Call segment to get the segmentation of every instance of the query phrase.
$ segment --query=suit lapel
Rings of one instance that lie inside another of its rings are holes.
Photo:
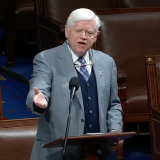
[[[64,73],[64,74],[68,80],[68,83],[72,77],[78,77],[76,70],[74,66],[71,54],[69,51],[68,46],[65,42],[61,47],[60,49],[59,58],[59,62],[62,69]],[[101,103],[103,95],[104,83],[104,72],[103,65],[101,64],[99,56],[93,51],[93,63],[94,63],[93,67],[96,79],[97,86],[98,96],[99,109],[101,109]],[[82,108],[84,109],[82,95],[81,89],[79,86],[79,88],[75,94]]]
[[[61,46],[60,51],[60,52],[58,56],[59,56],[59,62],[62,69],[64,73],[64,74],[68,80],[68,83],[72,77],[78,77],[76,70],[74,66],[71,53],[69,51],[68,45],[65,43]],[[79,101],[80,104],[83,109],[83,102],[82,95],[80,87],[79,88],[78,90],[77,90],[75,95]]]
[[[69,51],[68,47],[66,43],[64,43],[61,47],[60,49],[59,58],[60,65],[63,70],[64,74],[68,80],[69,82],[72,77],[77,77],[77,75],[73,62],[71,54]]]
[[[102,104],[103,93],[104,85],[104,71],[103,66],[98,55],[94,52],[94,49],[93,52],[93,63],[94,63],[93,67],[96,79],[97,87],[98,97],[99,111],[101,111],[102,107],[101,108]]]

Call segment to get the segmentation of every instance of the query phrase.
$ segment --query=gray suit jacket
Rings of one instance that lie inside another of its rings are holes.
[[[33,100],[34,94],[33,88],[36,87],[44,94],[49,104],[46,110],[40,117],[36,138],[45,142],[49,142],[59,138],[64,137],[69,109],[70,93],[69,86],[69,82],[71,78],[77,76],[78,78],[72,59],[71,54],[66,43],[55,48],[41,52],[41,53],[36,55],[34,59],[33,73],[32,78],[30,81],[30,90],[27,97],[27,106],[34,112],[33,104]],[[118,90],[117,83],[117,72],[115,64],[113,59],[108,55],[96,50],[92,50],[93,54],[93,59],[94,63],[93,67],[97,83],[99,111],[99,116],[100,132],[105,133],[114,129],[122,131],[122,111],[120,101],[117,94]],[[85,119],[84,108],[82,96],[81,92],[81,88],[79,88],[75,95],[75,97],[73,101],[70,126],[69,132],[69,136],[75,136],[83,134],[84,126],[84,122],[80,119]]]

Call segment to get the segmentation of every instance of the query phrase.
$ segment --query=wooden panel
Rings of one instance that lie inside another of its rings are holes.
[[[41,52],[41,51],[55,47],[61,44],[65,41],[66,37],[65,39],[64,29],[64,25],[63,25],[60,23],[54,20],[47,16],[40,16],[36,17],[38,18],[37,28],[38,42],[39,52]]]
[[[95,0],[91,0],[83,1],[85,0],[80,1],[66,0],[60,0],[56,1],[50,0],[41,0],[44,1],[45,10],[45,14],[50,17],[63,23],[66,23],[67,18],[72,11],[78,8],[88,8],[93,10],[96,9],[101,9],[114,8],[118,8],[119,6],[119,0],[98,0],[100,1]]]
[[[147,113],[140,113],[138,114],[124,114],[123,119],[124,122],[149,122],[149,114]]]
[[[25,126],[23,127],[28,126],[37,126],[39,121],[39,118],[30,118],[28,119],[23,119],[9,120],[4,120],[0,121],[0,128],[7,128],[18,127],[22,127]]]
[[[120,8],[131,8],[146,7],[155,7],[160,6],[160,1],[158,0],[121,0],[119,1],[120,5],[119,3]]]
[[[159,137],[160,133],[160,113],[159,111],[159,117],[153,116],[152,115],[151,121],[152,125],[151,123],[152,129],[152,148],[153,146],[152,150],[153,148],[154,157],[156,157],[160,159],[160,135]]]
[[[150,56],[146,56],[146,61],[145,59],[146,67],[146,73],[148,92],[149,105],[150,109],[153,108],[160,108],[159,91],[160,86],[159,82],[160,78],[160,55],[155,56],[153,55],[148,55]]]
[[[97,15],[106,15],[117,14],[132,13],[148,12],[156,12],[160,11],[160,7],[149,8],[145,7],[147,8],[113,8],[103,9],[97,10],[99,9],[94,9],[95,13],[97,13]]]
[[[151,135],[152,147],[152,151],[153,159],[156,160],[160,159],[160,136],[159,138],[160,132],[160,94],[160,55],[149,55],[145,57],[146,69],[147,86],[148,92],[149,109],[150,113],[150,127]]]

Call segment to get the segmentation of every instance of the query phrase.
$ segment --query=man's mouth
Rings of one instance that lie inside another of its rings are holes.
[[[78,42],[78,44],[82,45],[86,45],[86,43],[84,42]]]

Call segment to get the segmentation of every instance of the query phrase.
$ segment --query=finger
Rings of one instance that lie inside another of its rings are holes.
[[[112,147],[111,145],[111,149],[114,150],[120,149],[123,143],[123,142],[122,143],[121,141],[117,143],[116,141]]]
[[[46,108],[47,106],[47,102],[37,101],[36,106],[37,106],[41,108]]]
[[[122,146],[123,142],[120,142],[119,145],[119,150]]]
[[[48,104],[46,100],[44,100],[42,105],[44,109],[45,108],[46,108]]]
[[[37,94],[41,91],[39,91],[38,88],[34,87],[35,94]]]
[[[48,106],[46,104],[42,104],[42,108],[46,108]]]
[[[119,142],[115,145],[115,149],[120,149],[122,146],[123,142]]]
[[[43,108],[42,103],[38,102],[36,102],[35,105],[40,108]]]
[[[40,104],[39,100],[36,98],[32,101],[34,102],[36,106],[39,106]]]

